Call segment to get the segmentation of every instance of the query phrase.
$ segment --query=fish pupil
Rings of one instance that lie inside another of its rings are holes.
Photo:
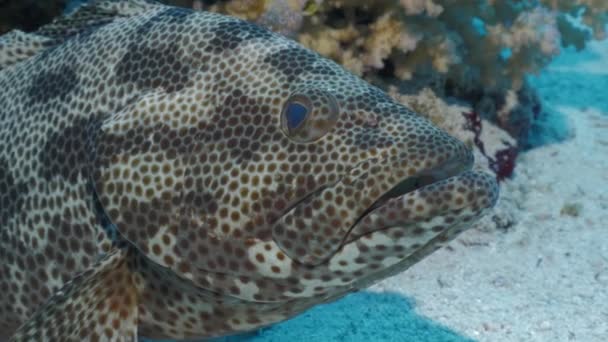
[[[299,127],[305,120],[308,113],[308,109],[303,105],[297,102],[293,102],[288,105],[286,109],[286,113],[287,125],[289,129],[295,129]]]

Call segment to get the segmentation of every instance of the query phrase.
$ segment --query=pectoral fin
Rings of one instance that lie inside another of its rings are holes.
[[[59,292],[55,294],[26,322],[17,331],[10,341],[137,341],[138,298],[135,277],[129,267],[126,251],[116,250],[108,255],[91,269],[82,273],[65,285]]]

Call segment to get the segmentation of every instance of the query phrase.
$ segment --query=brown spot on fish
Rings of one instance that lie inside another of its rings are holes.
[[[90,141],[93,137],[93,134],[98,126],[97,120],[93,119],[76,119],[71,126],[50,135],[43,148],[44,153],[41,154],[41,175],[45,180],[50,180],[56,177],[60,177],[75,183],[79,177],[88,178],[87,168],[91,161],[91,156],[93,152]]]
[[[161,88],[170,93],[178,91],[186,87],[189,83],[192,71],[190,65],[183,62],[184,58],[178,45],[173,42],[152,48],[148,46],[148,42],[144,40],[132,45],[128,51],[116,66],[116,72],[117,80],[122,83],[131,83],[136,85],[139,89],[146,90]]]
[[[79,82],[78,75],[73,66],[69,66],[64,64],[39,73],[31,80],[31,84],[28,90],[28,94],[32,104],[43,104],[52,100],[65,101],[67,96],[78,87]],[[68,60],[63,63],[69,62]]]

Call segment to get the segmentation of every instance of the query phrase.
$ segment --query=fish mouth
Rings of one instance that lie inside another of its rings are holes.
[[[449,221],[458,222],[462,220],[469,221],[481,216],[488,209],[494,206],[498,197],[498,186],[494,176],[480,171],[473,171],[473,158],[471,154],[450,159],[433,167],[422,170],[412,176],[407,177],[400,181],[387,191],[382,194],[366,209],[361,213],[352,225],[344,241],[347,244],[376,231],[397,227],[415,227],[421,223],[441,217],[450,217]],[[451,225],[446,223],[446,227]]]
[[[382,195],[366,210],[363,213],[354,225],[362,218],[371,212],[389,202],[390,200],[398,198],[422,188],[461,174],[472,169],[473,161],[470,157],[464,160],[458,159],[449,160],[433,168],[420,171],[416,175],[405,178],[389,190]]]

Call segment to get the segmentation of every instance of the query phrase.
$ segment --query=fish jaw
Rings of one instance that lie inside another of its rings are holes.
[[[422,187],[388,200],[365,215],[354,227],[342,246],[326,263],[328,271],[335,273],[356,274],[357,278],[347,285],[352,289],[361,289],[372,285],[376,282],[405,270],[448,243],[464,231],[471,227],[474,222],[491,210],[499,198],[498,185],[494,176],[483,172],[470,170]]]
[[[437,180],[394,196],[384,196],[368,212],[363,215],[353,227],[345,243],[347,243],[362,237],[374,231],[388,229],[394,227],[402,227],[403,233],[423,237],[428,235],[432,237],[463,223],[469,223],[480,217],[495,205],[498,198],[498,187],[495,177],[484,172],[467,170],[449,177]],[[420,242],[410,241],[410,245],[417,246]],[[399,239],[401,234],[397,233],[395,238]]]

